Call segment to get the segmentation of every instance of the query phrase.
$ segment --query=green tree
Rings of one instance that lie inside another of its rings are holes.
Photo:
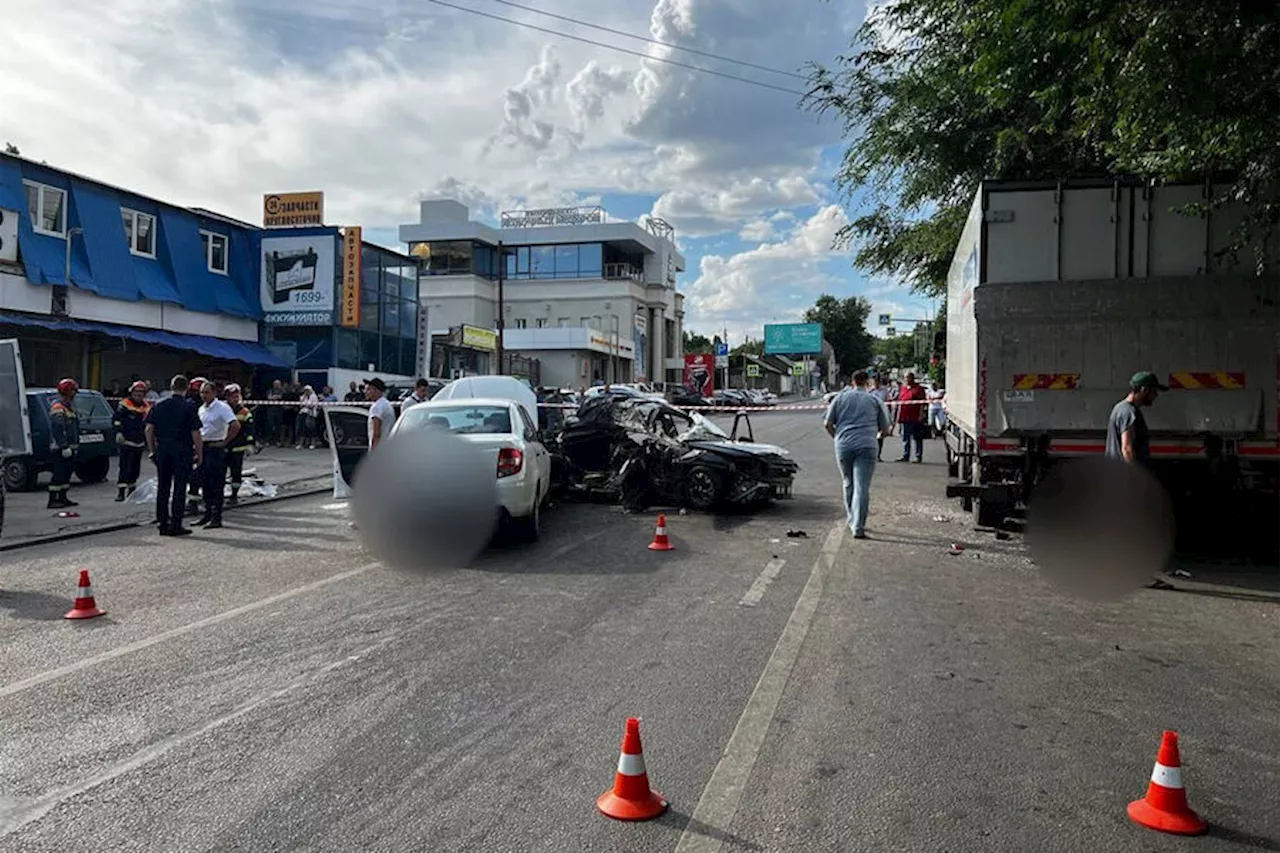
[[[914,336],[905,334],[873,339],[872,345],[873,359],[878,367],[888,370],[901,369],[917,365],[916,350]]]
[[[857,209],[839,240],[856,246],[855,263],[869,273],[896,276],[927,295],[944,293],[947,270],[978,181],[985,179],[1048,179],[1126,174],[1158,181],[1224,176],[1210,205],[1235,198],[1249,205],[1252,213],[1236,234],[1236,247],[1275,228],[1280,217],[1280,51],[1280,19],[1273,4],[1230,0],[1055,0],[884,0],[857,33],[849,53],[831,67],[813,66],[808,106],[839,117],[850,140],[836,182]]]
[[[688,354],[703,354],[712,353],[714,350],[712,341],[705,336],[685,329],[683,337],[683,351]]]
[[[744,354],[755,356],[762,356],[764,353],[764,341],[761,339],[749,339],[731,350],[731,356],[740,356]]]
[[[871,309],[870,304],[861,297],[850,297],[842,300],[828,294],[822,294],[816,301],[814,306],[805,312],[804,322],[822,324],[825,340],[831,344],[840,370],[847,373],[863,368],[871,363],[872,353],[872,336],[866,331],[866,322]]]

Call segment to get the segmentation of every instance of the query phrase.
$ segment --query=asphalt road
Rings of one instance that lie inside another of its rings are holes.
[[[17,551],[0,559],[0,849],[151,851],[1013,851],[1280,850],[1280,663],[1280,600],[1242,587],[1179,582],[1188,592],[1143,591],[1112,605],[1071,601],[1042,584],[1018,542],[977,532],[941,495],[944,471],[934,447],[923,465],[884,464],[876,474],[870,542],[844,537],[830,448],[814,413],[760,416],[756,438],[790,446],[803,468],[796,499],[750,517],[670,516],[674,553],[648,552],[654,519],[599,506],[562,505],[548,513],[541,543],[494,549],[473,569],[423,575],[377,566],[354,539],[342,507],[320,497],[239,510],[221,531],[164,541],[145,528]],[[1209,837],[1188,842],[1131,826],[1123,808],[1144,791],[1163,727],[1179,729],[1190,800],[1215,826]],[[595,813],[594,799],[611,784],[626,716],[641,716],[649,777],[673,805],[659,821],[618,824]],[[64,622],[79,567],[91,568],[103,619]]]

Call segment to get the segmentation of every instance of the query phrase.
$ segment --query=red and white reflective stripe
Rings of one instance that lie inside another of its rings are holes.
[[[1183,789],[1180,766],[1167,766],[1157,762],[1154,766],[1151,778],[1152,783],[1168,789]]]
[[[656,529],[656,535],[661,537],[667,535],[666,527],[663,525],[659,525]]]
[[[91,585],[78,587],[77,601],[93,598],[94,594]]]
[[[618,774],[626,776],[643,776],[647,775],[644,759],[642,754],[630,754],[623,752],[620,756],[617,769]]]

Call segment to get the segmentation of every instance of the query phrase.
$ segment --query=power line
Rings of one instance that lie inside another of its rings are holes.
[[[426,0],[436,5],[480,16],[526,28],[560,38],[568,39],[693,71],[739,82],[804,98],[807,93],[695,65],[657,56],[619,46],[545,28],[526,22],[497,15],[439,0]]]
[[[808,80],[804,75],[696,49],[629,32],[591,23],[580,19],[530,7],[506,0],[493,0],[493,2],[532,13],[600,31],[721,61],[801,80]]]

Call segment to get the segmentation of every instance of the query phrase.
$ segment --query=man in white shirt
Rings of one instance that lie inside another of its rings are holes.
[[[368,440],[370,453],[374,450],[380,442],[388,436],[395,419],[394,412],[390,403],[385,396],[386,386],[382,379],[374,377],[366,382],[366,398],[371,404],[368,423]]]
[[[429,401],[429,384],[426,379],[417,379],[413,393],[401,402],[401,415],[412,406]]]
[[[216,397],[214,383],[205,380],[200,389],[201,404],[198,410],[201,426],[201,437],[204,449],[201,468],[204,514],[195,524],[210,529],[222,528],[223,493],[227,466],[227,445],[240,430],[240,424],[234,412],[228,404]]]

